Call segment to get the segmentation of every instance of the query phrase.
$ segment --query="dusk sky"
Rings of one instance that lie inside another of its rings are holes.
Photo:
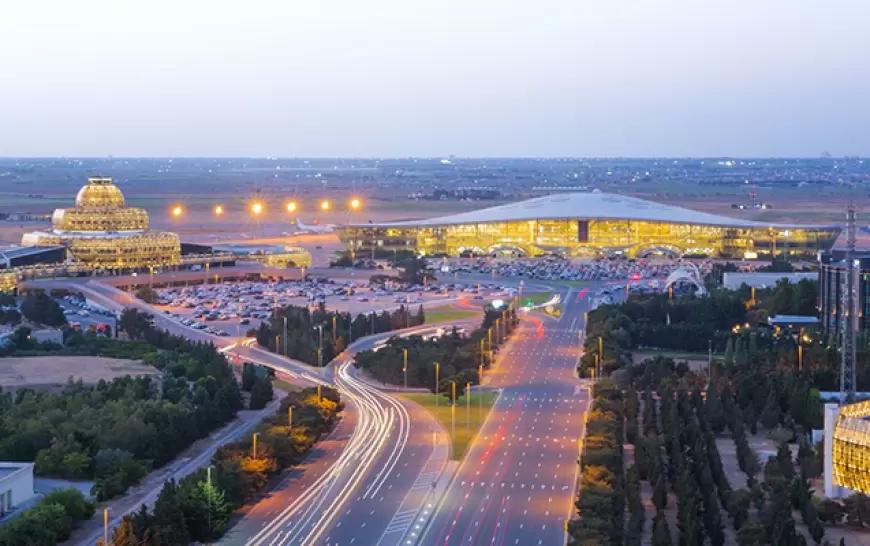
[[[447,156],[767,156],[870,155],[870,3],[866,0],[476,0],[162,1],[5,1],[0,14],[0,156]]]

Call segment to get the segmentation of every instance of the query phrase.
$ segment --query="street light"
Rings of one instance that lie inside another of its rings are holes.
[[[320,206],[321,210],[325,212],[329,210],[331,205],[329,201],[327,200],[323,200],[320,204]]]
[[[403,355],[404,363],[403,367],[404,381],[404,386],[406,390],[408,387],[408,380],[407,376],[408,366],[408,349],[404,347],[403,351]]]
[[[323,329],[323,325],[319,323],[316,327],[319,332],[319,337],[318,360],[318,366],[322,368],[323,366],[322,358],[323,342],[323,337],[322,333]]]
[[[222,205],[216,205],[214,208],[214,214],[218,216],[222,215],[224,213],[224,209]]]
[[[252,445],[253,453],[253,457],[252,457],[255,461],[257,458],[257,437],[258,437],[260,433],[259,432],[255,432],[254,434],[253,432],[253,447]]]
[[[183,206],[177,205],[171,210],[173,216],[177,218],[181,216],[182,215],[184,211],[182,207]]]
[[[292,201],[288,203],[287,202],[286,208],[289,213],[294,213],[297,209],[297,203]]]
[[[258,215],[262,213],[264,209],[264,207],[262,203],[258,202],[254,202],[251,206],[251,210],[254,215]]]
[[[360,199],[356,198],[353,198],[350,202],[350,206],[352,210],[356,211],[360,208],[362,204]]]
[[[436,410],[439,403],[438,397],[439,399],[439,375],[440,367],[439,363],[435,362],[435,383],[436,405]]]

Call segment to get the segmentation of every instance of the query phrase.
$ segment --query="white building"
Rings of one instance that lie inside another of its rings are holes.
[[[11,462],[0,462],[0,517],[19,506],[27,502],[35,496],[33,485],[33,463]]]

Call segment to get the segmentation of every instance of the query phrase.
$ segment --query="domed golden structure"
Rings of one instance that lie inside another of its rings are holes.
[[[111,181],[111,178],[89,178],[87,184],[77,194],[75,207],[70,209],[56,209],[53,215],[51,231],[26,233],[22,239],[22,246],[65,246],[72,260],[99,268],[114,269],[140,269],[178,264],[180,260],[180,243],[176,233],[150,231],[147,212],[143,209],[125,207],[124,195]]]

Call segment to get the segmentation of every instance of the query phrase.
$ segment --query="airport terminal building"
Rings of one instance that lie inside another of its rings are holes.
[[[641,257],[652,255],[685,256],[706,256],[739,259],[749,259],[783,254],[809,256],[832,247],[841,230],[839,226],[818,226],[763,223],[720,216],[621,195],[594,192],[558,194],[470,212],[416,221],[346,225],[336,229],[343,244],[350,252],[363,253],[378,250],[414,250],[425,255],[467,256],[506,253],[523,256],[557,253],[573,256],[618,256]]]

